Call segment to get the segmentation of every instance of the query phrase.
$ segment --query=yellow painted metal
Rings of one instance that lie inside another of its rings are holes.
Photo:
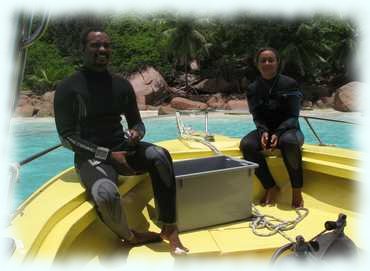
[[[18,208],[18,213],[12,221],[9,231],[23,245],[17,248],[11,260],[19,262],[42,260],[44,264],[52,265],[59,261],[66,261],[77,258],[84,261],[86,265],[100,263],[105,259],[115,258],[129,262],[142,257],[172,262],[173,259],[168,252],[168,246],[165,242],[132,248],[124,247],[116,237],[98,220],[92,204],[86,200],[84,189],[80,184],[72,167],[56,176],[38,190]],[[358,187],[359,164],[361,160],[361,154],[355,151],[331,147],[304,145],[303,150],[304,181],[305,179],[304,194],[305,206],[310,209],[310,214],[296,228],[287,234],[292,238],[301,233],[308,240],[323,229],[323,223],[327,220],[335,220],[340,211],[348,216],[347,234],[360,246],[360,239],[356,234],[361,217],[357,210],[355,201]],[[190,248],[190,257],[201,257],[210,258],[218,256],[233,257],[254,257],[258,255],[271,255],[273,250],[289,242],[279,235],[265,238],[254,236],[247,221],[223,225],[181,234],[182,241]],[[122,195],[122,201],[131,227],[140,231],[150,229],[158,232],[159,228],[155,222],[155,212],[150,181],[147,175],[121,177],[120,191]],[[272,153],[268,155],[268,164],[281,190],[277,205],[273,207],[256,207],[263,213],[267,213],[286,220],[294,217],[295,213],[289,206],[291,189],[288,176],[279,153]],[[214,154],[205,146],[198,142],[173,140],[158,143],[169,150],[174,160],[210,156]],[[238,149],[239,139],[220,136],[215,136],[214,146],[225,154],[236,157],[241,155]],[[254,200],[257,202],[263,191],[259,181],[253,177]]]

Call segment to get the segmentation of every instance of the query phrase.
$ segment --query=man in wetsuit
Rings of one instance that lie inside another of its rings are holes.
[[[262,48],[257,52],[255,60],[260,76],[248,88],[247,95],[248,105],[257,129],[251,132],[242,139],[240,144],[240,148],[245,159],[258,163],[259,165],[255,172],[265,189],[265,194],[261,200],[261,204],[273,204],[279,190],[269,170],[261,150],[280,148],[284,162],[288,171],[292,187],[292,208],[303,207],[303,199],[301,194],[301,190],[303,185],[302,160],[302,156],[301,147],[304,141],[304,137],[300,129],[298,120],[300,107],[300,102],[302,95],[295,80],[287,76],[278,73],[279,59],[277,51],[272,48]]]
[[[171,253],[182,254],[188,251],[180,242],[176,224],[175,201],[176,191],[172,160],[167,150],[155,145],[140,141],[145,133],[145,128],[138,110],[135,93],[129,82],[110,73],[107,69],[111,55],[111,40],[107,33],[99,29],[90,29],[82,35],[83,67],[72,75],[64,80],[57,88],[54,102],[55,120],[58,133],[64,146],[75,152],[75,168],[89,196],[94,203],[99,216],[106,225],[121,239],[133,245],[149,242],[165,240],[169,241]],[[149,172],[151,178],[153,190],[159,212],[159,221],[163,226],[160,234],[149,232],[137,232],[128,228],[124,211],[121,205],[119,192],[117,186],[118,174],[130,175],[139,172]],[[129,130],[125,132],[121,124],[121,115],[125,115]]]

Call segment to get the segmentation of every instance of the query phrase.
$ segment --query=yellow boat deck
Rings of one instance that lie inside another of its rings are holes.
[[[135,261],[141,258],[152,259],[174,262],[174,258],[170,255],[168,245],[164,242],[135,247],[125,247],[97,218],[92,204],[85,199],[85,194],[73,169],[69,169],[54,178],[42,187],[18,209],[18,214],[13,221],[10,229],[20,245],[16,250],[11,260],[18,262],[32,262],[36,259],[50,265],[60,261],[66,262],[77,258],[84,261],[87,265],[94,264],[107,265],[114,259],[125,262]],[[324,222],[328,220],[336,220],[339,213],[345,213],[347,217],[346,234],[352,238],[358,246],[362,246],[356,233],[361,216],[356,209],[357,205],[355,201],[359,182],[357,177],[360,158],[357,152],[337,148],[312,146],[306,145],[303,150],[304,172],[304,196],[305,207],[309,209],[309,215],[293,229],[285,233],[292,239],[301,234],[308,240],[324,229]],[[190,249],[189,258],[212,258],[216,256],[235,257],[246,257],[270,256],[275,249],[287,243],[286,239],[279,234],[268,237],[259,237],[253,234],[248,221],[240,221],[224,225],[211,227],[201,230],[182,233],[181,238],[184,244]],[[147,175],[122,178],[123,183],[120,187],[123,203],[131,227],[140,230],[160,230],[151,218],[155,212],[150,182]],[[264,207],[257,205],[258,210],[263,214],[269,214],[285,220],[295,219],[297,213],[289,207],[291,190],[286,171],[278,154],[275,153],[267,159],[272,172],[281,190],[277,205]],[[210,156],[211,152],[198,142],[185,142],[181,144],[176,140],[159,143],[169,150],[175,160],[180,159]],[[240,140],[221,137],[217,137],[214,145],[224,153],[231,156],[240,156],[237,146]],[[262,189],[258,181],[254,176],[253,181],[254,197],[256,201],[261,197]]]
[[[210,227],[206,229],[187,232],[181,234],[182,241],[190,250],[188,257],[199,258],[210,258],[222,256],[227,257],[236,257],[251,258],[271,256],[275,249],[289,242],[280,233],[269,237],[257,237],[252,231],[249,225],[249,221],[241,221],[225,225]],[[168,245],[164,243],[149,244],[144,246],[129,248],[123,248],[114,235],[108,231],[100,221],[96,221],[88,227],[86,231],[78,237],[70,247],[68,252],[62,256],[63,260],[80,255],[87,262],[96,263],[106,259],[110,259],[114,254],[117,258],[133,261],[141,258],[168,261],[174,260],[168,252]],[[321,202],[321,195],[310,189],[316,184],[307,184],[307,189],[304,194],[305,205],[309,210],[309,215],[292,230],[288,231],[286,235],[293,239],[298,235],[303,235],[307,241],[323,230],[324,223],[328,220],[336,220],[339,213],[345,213],[348,217],[346,233],[360,246],[360,239],[356,234],[360,216],[354,211],[352,202],[345,202],[349,187],[345,185],[336,187],[335,196],[329,197],[326,202]],[[268,214],[286,220],[295,219],[297,215],[288,204],[281,203],[273,207],[268,206],[264,207],[256,205],[261,214]],[[149,219],[150,224],[140,223],[143,218],[129,211],[130,217],[130,224],[137,229],[142,230],[148,229],[158,231],[158,227]],[[144,182],[137,186],[124,197],[124,202],[130,202],[134,205],[133,199],[144,195],[138,195],[145,191],[144,186],[149,185]],[[321,183],[324,187],[323,193],[333,193],[331,185]],[[144,206],[126,206],[127,209],[138,210]],[[150,217],[146,208],[143,213],[146,217]],[[336,197],[344,199],[340,204]],[[334,179],[327,179],[327,182],[338,181]],[[149,209],[154,208],[151,200]],[[314,175],[308,176],[316,179]],[[338,203],[333,206],[333,202]],[[324,181],[319,178],[318,181]]]

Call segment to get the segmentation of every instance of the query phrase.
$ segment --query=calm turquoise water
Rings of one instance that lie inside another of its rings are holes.
[[[17,206],[39,187],[57,173],[66,168],[73,165],[73,156],[71,151],[60,148],[48,154],[23,166],[20,173],[20,182],[16,185],[14,193],[14,205]],[[14,121],[12,124],[12,137],[14,141],[14,150],[11,157],[13,161],[19,161],[24,159],[53,145],[59,144],[59,140],[55,128],[53,120],[48,121],[42,120],[36,121]],[[310,120],[323,142],[328,143],[347,148],[358,149],[355,143],[354,134],[354,125],[345,124],[315,120]],[[254,124],[244,116],[232,116],[225,118],[209,118],[209,132],[214,133],[221,134],[239,138],[243,136],[254,128]],[[147,133],[144,140],[150,142],[154,142],[162,140],[172,139],[177,137],[177,131],[175,119],[166,117],[164,118],[154,118],[144,120],[147,129]],[[183,121],[186,126],[190,125],[195,130],[204,130],[204,121],[202,117],[194,117],[192,118],[184,118]],[[301,120],[301,126],[305,136],[305,143],[318,143],[303,120]]]

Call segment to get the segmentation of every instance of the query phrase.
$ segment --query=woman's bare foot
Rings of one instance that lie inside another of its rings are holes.
[[[266,189],[265,193],[260,202],[261,205],[273,205],[276,201],[277,194],[278,194],[280,190],[278,186],[274,186],[268,189]]]
[[[160,242],[162,241],[162,239],[159,233],[151,232],[152,231],[143,232],[139,232],[132,230],[131,230],[134,236],[131,240],[125,240],[124,242],[128,243],[130,245],[139,246],[137,245],[142,245],[147,243]]]
[[[160,234],[161,238],[168,241],[170,246],[170,250],[171,254],[175,256],[188,254],[186,253],[189,252],[189,249],[183,246],[179,238],[177,226],[175,225],[164,225]]]
[[[295,208],[299,208],[304,206],[303,197],[302,198],[301,188],[293,188],[292,191],[292,207]]]

